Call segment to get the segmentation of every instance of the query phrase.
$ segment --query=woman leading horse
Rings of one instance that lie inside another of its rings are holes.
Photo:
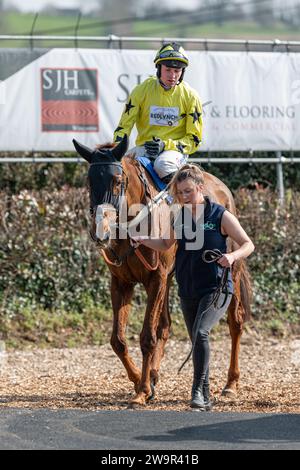
[[[231,268],[234,262],[250,255],[254,249],[254,245],[240,224],[237,218],[221,205],[214,202],[203,194],[204,184],[204,174],[197,165],[186,164],[176,173],[171,182],[170,192],[182,207],[180,212],[172,227],[165,236],[155,239],[148,236],[139,236],[134,238],[135,247],[141,244],[160,251],[168,250],[177,243],[175,269],[182,309],[187,329],[193,345],[194,380],[193,378],[191,407],[202,411],[211,409],[212,405],[210,400],[209,387],[209,361],[210,357],[209,336],[212,327],[218,323],[225,313],[231,301],[233,293],[233,286]],[[227,253],[227,239],[228,235],[239,247]]]
[[[159,366],[164,353],[164,347],[169,335],[171,321],[168,308],[168,293],[174,265],[176,248],[175,244],[165,251],[159,253],[151,248],[139,247],[137,251],[131,246],[130,236],[126,233],[132,221],[127,224],[120,222],[121,203],[125,201],[128,209],[139,204],[147,205],[157,194],[151,177],[145,173],[138,161],[131,155],[125,155],[127,148],[126,136],[117,146],[106,145],[93,150],[73,141],[77,152],[90,163],[88,177],[90,192],[90,206],[92,218],[91,231],[92,239],[96,241],[111,272],[111,295],[113,311],[113,329],[111,339],[111,345],[125,367],[129,378],[134,384],[136,394],[131,401],[131,405],[143,405],[154,396],[154,387],[158,380]],[[243,322],[249,317],[250,281],[244,261],[240,260],[233,266],[233,278],[235,292],[228,309],[228,319],[232,341],[231,358],[227,383],[223,392],[236,394],[239,378],[238,355]],[[147,293],[147,302],[142,331],[140,335],[140,344],[143,358],[141,371],[130,357],[126,342],[125,333],[134,286],[141,282]],[[204,192],[217,202],[235,213],[234,201],[228,188],[219,180],[212,175],[204,172]],[[168,211],[168,205],[162,202],[163,211]]]

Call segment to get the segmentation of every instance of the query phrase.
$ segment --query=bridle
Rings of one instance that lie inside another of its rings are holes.
[[[157,252],[155,252],[156,259],[153,267],[149,264],[140,251],[138,247],[130,245],[129,249],[120,257],[112,247],[100,248],[100,251],[107,264],[118,267],[122,265],[126,258],[135,252],[135,253],[147,270],[153,271],[157,269],[159,262],[159,257]],[[116,224],[117,234],[120,229],[126,230],[129,235],[130,223],[119,223],[119,206],[120,201],[125,195],[128,185],[128,177],[121,163],[122,162],[94,162],[90,164],[90,166],[97,165],[116,165],[121,171],[122,178],[121,181],[121,187],[117,199],[117,207],[113,204],[117,214]],[[96,234],[92,232],[90,228],[90,235],[93,241],[99,246],[102,246]],[[96,215],[97,205],[93,206],[90,206],[90,213],[92,218],[94,219]],[[145,197],[147,193],[147,185],[143,174],[139,175],[144,187]],[[114,262],[109,259],[105,250],[107,250],[114,256]],[[140,222],[141,216],[139,215],[134,218],[136,226]]]

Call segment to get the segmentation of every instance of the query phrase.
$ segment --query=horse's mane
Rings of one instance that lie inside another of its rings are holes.
[[[137,168],[139,168],[140,165],[136,157],[135,153],[131,153],[127,154],[123,157],[126,163],[128,163]]]
[[[127,166],[131,167],[133,171],[135,171],[139,176],[143,171],[145,173],[146,179],[150,187],[152,187],[156,193],[157,191],[154,183],[150,177],[148,179],[148,175],[146,171],[145,172],[139,161],[136,159],[136,155],[133,151],[132,153],[127,154],[123,157],[122,162],[123,160],[123,166]]]
[[[122,159],[123,165],[124,166],[130,165],[133,166],[135,171],[139,174],[141,170],[140,164],[138,160],[137,161],[136,156],[134,152],[130,152],[132,153],[125,154]],[[111,142],[107,142],[103,144],[97,144],[95,148],[99,150],[104,149],[112,149],[118,145],[117,143]],[[151,179],[148,183],[156,190],[155,186]]]

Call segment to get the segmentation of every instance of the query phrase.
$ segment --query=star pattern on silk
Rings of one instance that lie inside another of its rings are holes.
[[[129,103],[126,104],[125,113],[127,113],[129,116],[130,110],[136,106],[132,105],[131,100],[130,98]]]
[[[177,146],[176,146],[179,151],[179,152],[183,152],[183,151],[186,146],[186,145],[181,144],[183,143],[178,142]]]
[[[200,144],[200,140],[197,135],[193,134],[192,133],[193,140],[197,146],[198,145]]]
[[[190,115],[193,119],[193,123],[197,122],[198,120],[199,122],[199,119],[202,113],[197,110],[197,109],[196,107],[194,112],[189,114],[189,117]]]

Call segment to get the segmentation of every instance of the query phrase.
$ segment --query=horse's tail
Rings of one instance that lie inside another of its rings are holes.
[[[240,271],[241,269],[240,280],[240,299],[242,306],[242,318],[240,319],[243,323],[251,319],[251,309],[252,293],[251,278],[245,260],[241,260]]]
[[[235,281],[235,295],[237,302],[235,313],[235,321],[240,325],[247,321],[251,319],[251,310],[252,294],[251,277],[246,262],[243,258],[234,263],[233,268],[233,278]],[[232,250],[236,249],[238,246],[233,241],[231,246]]]

